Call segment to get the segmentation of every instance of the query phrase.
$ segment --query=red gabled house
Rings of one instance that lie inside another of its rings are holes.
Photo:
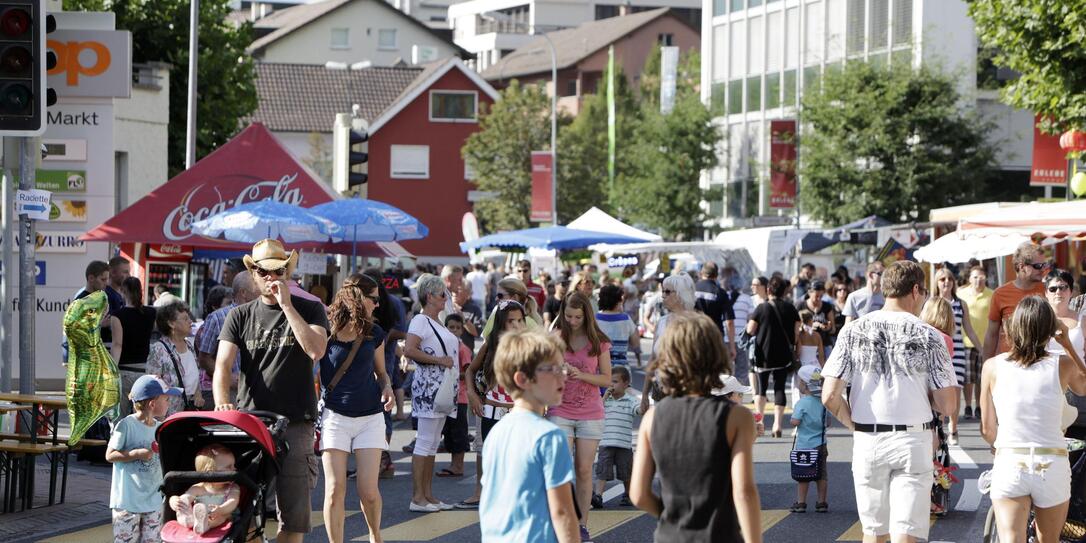
[[[493,104],[499,94],[483,79],[455,57],[426,65],[354,70],[330,70],[318,65],[256,63],[259,106],[252,119],[263,122],[300,157],[306,157],[314,132],[327,140],[327,148],[331,148],[331,131],[336,113],[351,112],[354,104],[369,126],[367,197],[396,206],[420,219],[430,229],[428,238],[403,242],[404,248],[424,260],[443,262],[467,259],[457,245],[462,241],[461,220],[472,208],[468,193],[475,190],[460,152],[468,137],[479,129],[478,117],[482,104]]]

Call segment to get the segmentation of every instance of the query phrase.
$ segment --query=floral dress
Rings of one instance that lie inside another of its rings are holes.
[[[180,361],[180,356],[167,338],[152,343],[146,369],[147,374],[154,375],[160,378],[170,387],[175,387],[185,390],[183,379],[186,371]],[[185,404],[184,397],[174,396],[168,396],[169,404],[166,416],[185,410]],[[195,353],[192,338],[186,338],[185,342],[189,352]]]

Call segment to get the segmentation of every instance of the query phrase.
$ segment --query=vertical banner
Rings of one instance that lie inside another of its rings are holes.
[[[796,204],[797,184],[795,171],[797,154],[795,133],[796,129],[796,120],[775,120],[770,122],[770,184],[769,205],[770,209],[783,209],[794,208]]]
[[[1032,162],[1030,180],[1030,186],[1055,186],[1062,187],[1066,185],[1067,167],[1066,153],[1059,146],[1059,135],[1051,135],[1043,133],[1038,126],[1041,120],[1040,116],[1035,116],[1033,135]]]
[[[661,72],[660,107],[661,113],[667,114],[673,109],[675,100],[677,77],[677,71],[679,59],[679,47],[675,46],[665,46],[661,48]]]
[[[614,87],[615,83],[614,50],[613,45],[609,47],[608,60],[608,73],[607,96],[608,118],[608,167],[609,189],[613,190],[615,171],[616,126],[615,105],[615,91]]]
[[[531,181],[532,185],[531,200],[530,220],[536,222],[550,222],[553,218],[553,207],[551,185],[553,181],[552,172],[554,161],[552,151],[533,151],[531,157]]]

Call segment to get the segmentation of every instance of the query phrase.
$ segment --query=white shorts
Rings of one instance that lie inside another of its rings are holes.
[[[931,489],[933,482],[932,431],[916,432],[887,432],[877,433],[855,432],[852,467],[857,507],[864,534],[880,536],[891,534],[905,534],[923,540],[928,539]]]
[[[359,417],[350,417],[336,413],[330,409],[325,409],[323,413],[320,440],[320,450],[333,449],[348,452],[360,449],[374,449],[387,450],[388,446],[385,436],[385,425],[384,418],[382,413]]]
[[[1039,455],[998,453],[995,457],[991,474],[990,498],[995,499],[1005,499],[1029,496],[1036,507],[1045,508],[1052,507],[1069,501],[1071,493],[1071,470],[1068,457],[1061,455]]]

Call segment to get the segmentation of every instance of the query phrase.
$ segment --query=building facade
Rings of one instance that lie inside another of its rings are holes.
[[[449,6],[448,17],[455,43],[475,56],[473,68],[481,72],[533,39],[533,35],[578,26],[586,22],[614,17],[628,11],[632,13],[663,7],[672,8],[675,14],[693,26],[699,25],[702,17],[701,1],[697,0],[469,0]]]
[[[703,176],[704,186],[724,189],[724,199],[708,203],[711,215],[718,218],[713,227],[743,226],[745,217],[770,214],[763,188],[768,181],[769,121],[797,118],[800,97],[809,89],[816,89],[823,74],[853,60],[884,64],[932,65],[958,77],[958,89],[966,101],[962,106],[977,108],[998,125],[992,140],[1000,139],[1000,168],[1008,171],[1028,171],[1032,136],[1032,114],[999,104],[997,92],[977,90],[977,37],[964,0],[704,0],[702,24],[702,98],[722,114],[715,119],[725,136],[718,148],[719,166]]]

